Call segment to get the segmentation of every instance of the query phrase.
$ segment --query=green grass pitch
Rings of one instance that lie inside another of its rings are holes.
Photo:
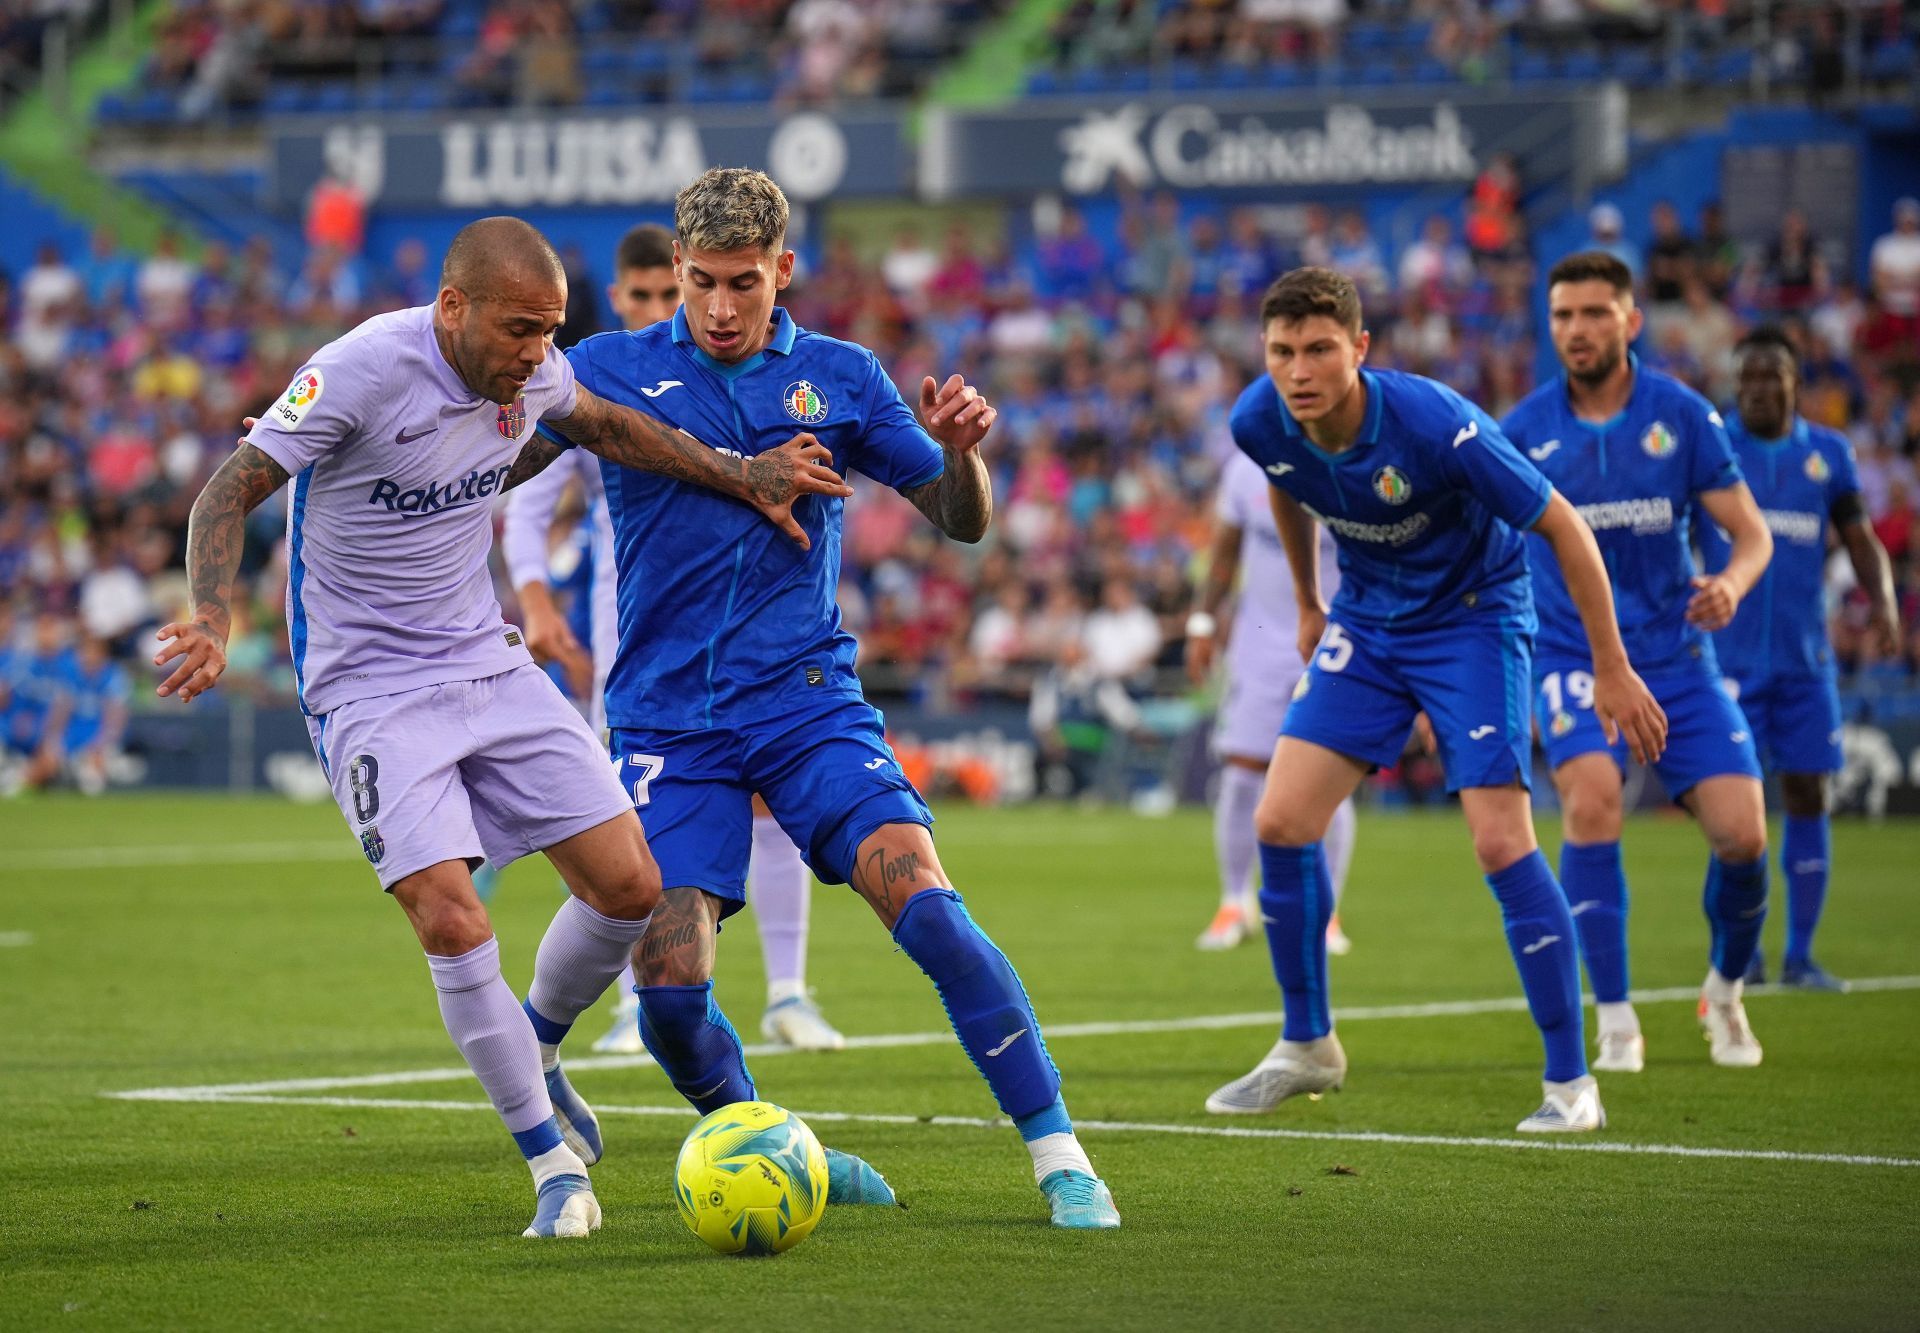
[[[887,1174],[911,1210],[832,1210],[810,1241],[777,1260],[723,1260],[684,1232],[669,1194],[673,1152],[691,1120],[652,1067],[581,1068],[575,1084],[606,1113],[607,1158],[594,1173],[607,1227],[586,1243],[521,1241],[532,1197],[525,1171],[468,1076],[343,1083],[344,1079],[456,1067],[419,953],[399,912],[382,898],[332,809],[253,800],[124,798],[0,805],[0,1327],[39,1328],[1135,1328],[1914,1328],[1920,1321],[1920,989],[1920,825],[1839,823],[1822,961],[1842,976],[1908,980],[1843,996],[1756,994],[1748,1007],[1767,1059],[1753,1072],[1712,1068],[1684,997],[1644,1003],[1649,1069],[1602,1080],[1611,1127],[1584,1143],[1729,1150],[1772,1157],[1514,1148],[1513,1125],[1537,1102],[1538,1043],[1523,1013],[1480,1007],[1341,1020],[1352,1069],[1345,1092],[1246,1122],[1207,1117],[1202,1099],[1265,1052],[1272,1025],[1185,1021],[1278,1009],[1263,946],[1204,956],[1191,947],[1215,900],[1207,817],[1196,811],[1156,820],[1056,808],[945,811],[937,832],[947,868],[1029,984],[1085,1142],[1126,1218],[1118,1234],[1054,1233],[1011,1128],[926,1120],[993,1116],[987,1090],[950,1039],[933,990],[846,889],[816,889],[810,973],[825,1012],[852,1036],[937,1034],[921,1042],[752,1059],[762,1096],[808,1114],[825,1140],[868,1157]],[[1357,951],[1330,964],[1337,1009],[1517,999],[1518,982],[1457,816],[1364,816],[1344,917]],[[1689,992],[1704,974],[1700,838],[1683,821],[1658,819],[1628,829],[1636,987]],[[537,860],[510,869],[494,905],[509,981],[522,990],[557,888]],[[721,939],[721,998],[750,1042],[761,1010],[761,965],[749,915]],[[277,1088],[217,1101],[115,1099],[125,1090],[259,1083]],[[1783,913],[1777,870],[1769,952],[1777,958]],[[1326,1137],[1219,1136],[1229,1125]],[[578,1050],[603,1029],[602,1010],[582,1019]]]

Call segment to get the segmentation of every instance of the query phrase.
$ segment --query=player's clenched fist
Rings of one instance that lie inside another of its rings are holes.
[[[184,703],[213,688],[227,666],[225,637],[203,622],[171,622],[157,631],[156,638],[166,645],[153,659],[154,665],[163,667],[176,658],[184,658],[157,690],[158,695],[165,697],[177,693]]]

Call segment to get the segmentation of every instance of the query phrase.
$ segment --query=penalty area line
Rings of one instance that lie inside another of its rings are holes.
[[[152,1088],[104,1092],[100,1095],[123,1100],[196,1101],[215,1096],[309,1093],[456,1081],[473,1077],[465,1065],[358,1075],[313,1077],[224,1084]],[[1283,1018],[1279,1010],[1176,1018],[1044,1025],[1046,1040],[1195,1031],[1277,1027]],[[1526,1011],[1525,997],[1509,996],[1472,1000],[1334,1008],[1335,1023],[1392,1019],[1431,1019]],[[950,1028],[928,1032],[861,1035],[847,1037],[847,1050],[872,1050],[945,1045],[956,1041]],[[567,1060],[569,1072],[641,1068],[655,1064],[648,1055],[606,1055]],[[1697,986],[1634,990],[1628,997],[1636,1003],[1693,1002],[1699,997]],[[1860,979],[1849,984],[1854,992],[1908,991],[1920,989],[1920,975]],[[754,1044],[743,1047],[747,1057],[758,1058],[795,1054],[794,1048],[777,1044]],[[1749,987],[1745,995],[1753,999],[1806,994],[1774,986]]]
[[[1906,1169],[1920,1167],[1920,1158],[1845,1153],[1711,1147],[1585,1139],[1528,1139],[1485,1136],[1456,1136],[1370,1131],[1320,1131],[1269,1127],[1075,1119],[1077,1132],[1154,1134],[1245,1140],[1288,1140],[1470,1149],[1578,1152],[1620,1155]],[[176,1099],[207,1104],[279,1105],[335,1108],[453,1112],[493,1112],[490,1102],[341,1096],[296,1096],[205,1092],[197,1096]],[[1012,1122],[996,1118],[795,1110],[807,1122],[1006,1130]],[[688,1106],[598,1105],[594,1109],[599,1116],[657,1117],[692,1121],[697,1115]]]

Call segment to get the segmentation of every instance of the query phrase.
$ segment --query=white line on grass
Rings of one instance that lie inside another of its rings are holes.
[[[1277,1139],[1440,1147],[1589,1152],[1628,1155],[1920,1169],[1920,1159],[1872,1155],[1706,1147],[1597,1140],[1532,1139],[1392,1133],[1373,1131],[1319,1131],[1258,1127],[1075,1119],[1077,1131],[1155,1134],[1234,1139]],[[493,1112],[490,1102],[361,1097],[249,1095],[203,1091],[198,1095],[174,1100],[221,1104],[317,1106],[344,1109],[384,1109],[424,1111]],[[1006,1119],[800,1110],[798,1114],[810,1122],[1005,1129],[1012,1127]],[[638,1106],[595,1104],[597,1115],[694,1119],[696,1114],[687,1106]]]
[[[466,1066],[347,1076],[334,1076],[209,1085],[151,1088],[102,1093],[110,1098],[156,1101],[197,1101],[257,1094],[304,1093],[464,1080],[472,1076]],[[1282,1015],[1275,1011],[1163,1019],[1047,1025],[1044,1033],[1049,1042],[1061,1039],[1276,1026]],[[1527,1004],[1522,996],[1474,1000],[1336,1008],[1332,1014],[1337,1021],[1348,1022],[1381,1019],[1423,1019],[1523,1011]],[[951,1044],[955,1039],[950,1029],[930,1032],[849,1036],[847,1049],[884,1049]],[[566,1062],[571,1072],[649,1067],[654,1061],[647,1055],[589,1056]],[[1696,987],[1633,990],[1629,998],[1639,1003],[1694,1002],[1699,995]],[[1855,991],[1902,991],[1920,989],[1920,975],[1860,979],[1850,983]],[[758,1044],[745,1047],[745,1054],[758,1058],[794,1053],[786,1045]],[[1797,994],[1777,987],[1753,987],[1746,991],[1747,998]]]
[[[0,947],[27,947],[33,944],[34,937],[31,932],[23,931],[0,931]]]

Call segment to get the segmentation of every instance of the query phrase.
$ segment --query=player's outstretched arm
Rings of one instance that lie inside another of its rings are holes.
[[[1764,572],[1771,558],[1773,548],[1772,535],[1748,487],[1742,481],[1730,486],[1699,492],[1699,499],[1709,518],[1730,536],[1731,549],[1726,567],[1716,575],[1695,575],[1691,581],[1695,591],[1687,607],[1687,622],[1710,632],[1724,628],[1732,619],[1741,600]]]
[[[288,473],[266,453],[244,441],[207,482],[191,509],[187,543],[187,568],[190,586],[191,620],[164,625],[156,635],[166,646],[153,658],[156,667],[183,658],[156,691],[162,697],[178,693],[184,703],[214,687],[226,666],[225,649],[230,628],[230,601],[242,554],[245,516],[288,481]]]
[[[811,543],[791,512],[794,504],[808,494],[848,497],[852,491],[829,465],[832,454],[811,435],[799,434],[777,448],[744,460],[720,453],[687,434],[624,405],[613,403],[580,387],[573,412],[565,418],[547,417],[546,422],[568,439],[611,462],[665,476],[728,495],[752,505],[805,550]],[[508,488],[541,471],[562,449],[536,432],[509,473]]]
[[[1900,651],[1901,635],[1892,571],[1888,555],[1868,521],[1860,496],[1855,492],[1843,496],[1833,507],[1831,517],[1837,536],[1846,549],[1860,587],[1869,599],[1870,621],[1878,651],[1885,657],[1897,657]]]
[[[1564,497],[1555,490],[1533,530],[1549,542],[1583,623],[1593,655],[1595,708],[1610,742],[1623,733],[1635,758],[1645,764],[1657,759],[1664,749],[1667,730],[1667,717],[1630,663],[1619,632],[1610,581],[1599,549],[1589,527]]]
[[[905,488],[900,492],[948,537],[967,543],[979,542],[989,527],[992,514],[991,480],[978,448],[997,416],[997,410],[957,373],[938,387],[932,377],[924,378],[920,396],[920,416],[925,430],[942,448],[945,465],[941,476],[922,485]]]
[[[1327,609],[1321,597],[1319,574],[1319,543],[1315,521],[1292,496],[1273,486],[1268,487],[1268,498],[1292,575],[1299,612],[1298,648],[1303,662],[1309,661],[1326,630]]]

